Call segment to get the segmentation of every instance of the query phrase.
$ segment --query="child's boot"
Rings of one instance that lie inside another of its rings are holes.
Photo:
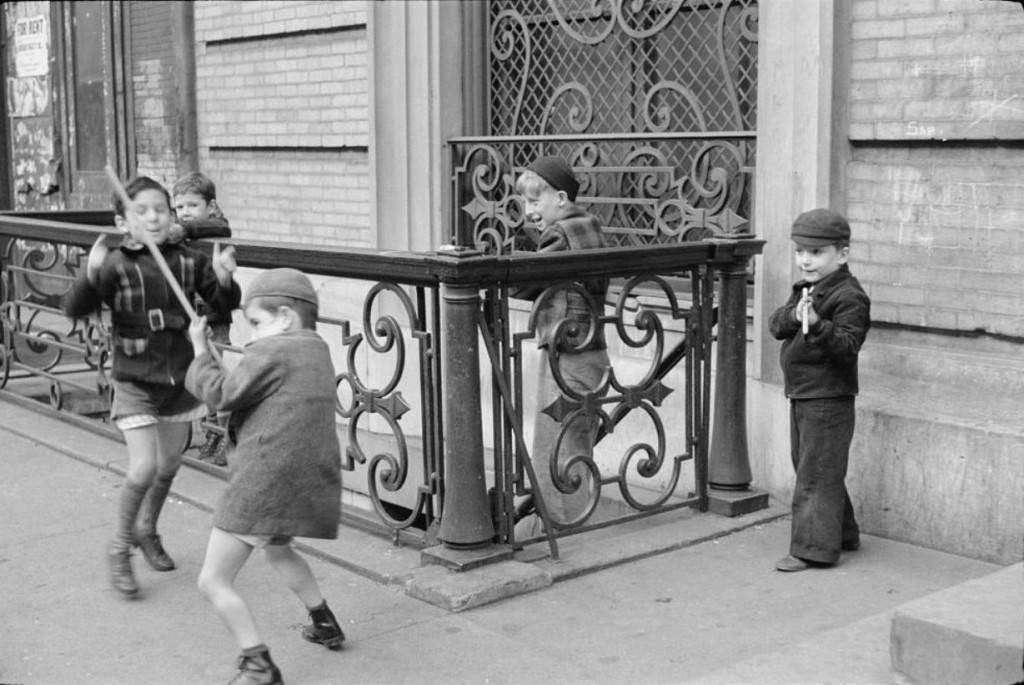
[[[156,523],[173,481],[173,475],[169,478],[157,476],[147,492],[139,513],[138,522],[134,532],[133,543],[138,546],[147,562],[154,570],[163,572],[175,569],[175,563],[163,548],[161,538],[156,532]]]
[[[283,681],[279,670],[270,657],[268,648],[264,645],[254,647],[243,650],[238,663],[238,672],[228,685],[283,685]]]
[[[214,430],[208,430],[206,434],[206,438],[204,443],[201,447],[198,456],[199,461],[209,462],[212,461],[216,452],[222,440],[221,434]]]
[[[141,505],[146,494],[147,488],[126,479],[120,496],[117,526],[114,539],[110,542],[107,552],[111,585],[123,595],[131,598],[137,594],[138,588],[132,569],[130,558],[134,535],[134,523]]]
[[[302,627],[302,637],[308,641],[321,644],[332,650],[341,649],[345,636],[336,619],[324,600],[318,607],[309,610],[309,614],[313,624]]]
[[[108,547],[107,553],[111,585],[125,597],[134,597],[138,592],[138,586],[134,577],[130,559],[131,554],[130,549],[119,546],[117,541],[111,541]]]
[[[325,600],[318,606],[309,609],[309,616],[312,620],[312,626],[302,626],[302,635],[303,639],[323,645],[329,649],[341,649],[341,643],[345,641],[345,634],[341,632],[341,627]]]
[[[230,442],[227,436],[223,436],[219,440],[210,460],[212,464],[217,466],[226,467],[228,464],[226,456],[229,448]]]

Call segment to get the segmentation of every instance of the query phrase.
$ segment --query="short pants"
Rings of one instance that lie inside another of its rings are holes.
[[[242,542],[256,549],[262,549],[269,546],[281,546],[289,544],[292,540],[292,536],[282,535],[251,535],[232,533],[228,533]]]
[[[111,410],[111,419],[119,429],[126,430],[154,425],[160,422],[187,422],[201,418],[207,413],[202,403],[187,391],[183,385],[173,385],[157,384],[134,381],[114,381],[113,383],[113,404]]]

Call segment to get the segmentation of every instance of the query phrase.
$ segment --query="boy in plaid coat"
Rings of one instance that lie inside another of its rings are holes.
[[[603,395],[607,390],[605,377],[610,366],[601,320],[608,284],[608,279],[593,279],[557,289],[518,290],[513,296],[536,301],[531,320],[538,338],[538,346],[547,351],[540,368],[537,396],[538,411],[531,456],[538,480],[535,484],[556,526],[562,527],[582,519],[588,508],[593,477],[583,463],[591,463],[598,426],[598,416],[573,412],[559,419],[546,412],[564,393],[553,373],[555,367],[574,400],[593,392]],[[516,189],[524,197],[526,216],[540,224],[537,253],[604,248],[608,246],[599,220],[575,205],[579,183],[567,162],[559,157],[544,157],[537,160],[517,178]],[[564,319],[572,325],[559,336],[558,325]],[[573,482],[577,477],[580,483],[574,487]]]

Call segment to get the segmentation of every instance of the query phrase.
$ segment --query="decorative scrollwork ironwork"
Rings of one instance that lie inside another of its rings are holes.
[[[713,0],[699,3],[682,0],[490,0],[489,135],[496,142],[455,149],[455,201],[459,243],[505,254],[522,242],[523,216],[512,189],[516,175],[538,157],[554,153],[568,159],[581,181],[581,205],[601,219],[616,245],[639,245],[735,235],[750,231],[756,119],[757,0]]]
[[[406,369],[406,342],[403,331],[411,332],[420,347],[420,365],[429,358],[430,337],[426,332],[410,296],[401,286],[391,283],[377,283],[369,291],[363,303],[362,332],[352,333],[350,321],[339,321],[342,331],[342,343],[347,349],[345,369],[335,377],[339,389],[338,414],[345,420],[348,443],[343,467],[353,471],[355,463],[366,464],[368,494],[375,510],[385,524],[394,530],[408,528],[424,515],[432,491],[424,483],[417,487],[414,504],[401,515],[401,510],[383,497],[382,492],[395,493],[405,488],[410,472],[410,450],[407,436],[399,420],[412,408],[398,388]],[[375,378],[382,370],[384,375],[372,385],[360,370],[360,349],[364,341],[373,354]],[[385,294],[389,302],[397,302],[404,320],[389,314],[378,314],[375,320],[372,312],[381,310]],[[387,429],[384,433],[368,430],[366,424],[373,415],[382,420]],[[387,447],[377,447],[366,444],[372,432],[380,440],[390,443]],[[390,370],[384,369],[388,354],[393,354]],[[429,401],[429,391],[420,395],[424,402]],[[350,395],[348,403],[339,398],[344,393]]]
[[[750,234],[753,141],[738,139],[689,139],[669,136],[663,140],[609,139],[545,143],[546,149],[557,148],[572,165],[581,185],[578,204],[600,220],[613,246],[625,246],[679,242]],[[520,142],[462,143],[454,140],[457,218],[463,218],[456,240],[461,244],[476,247],[491,253],[504,254],[529,244],[522,202],[515,192],[515,179],[526,167],[513,165],[510,155],[525,148],[540,150],[540,143]]]
[[[683,462],[694,458],[690,446],[695,444],[694,423],[686,419],[682,449],[670,458],[665,420],[659,409],[673,390],[663,383],[664,374],[680,359],[689,356],[703,358],[705,339],[700,327],[692,324],[706,320],[702,312],[711,302],[695,295],[707,287],[708,272],[696,268],[685,271],[695,297],[684,307],[674,285],[664,276],[631,277],[617,289],[611,312],[584,323],[567,319],[543,323],[556,331],[542,356],[560,395],[549,406],[539,408],[558,423],[554,443],[546,454],[533,454],[533,459],[548,466],[545,474],[559,494],[574,495],[587,483],[585,507],[562,518],[552,514],[551,523],[558,531],[581,527],[592,517],[602,499],[602,488],[614,484],[621,500],[638,512],[653,511],[688,495],[679,493]],[[562,357],[588,349],[602,327],[616,334],[613,339],[633,350],[645,350],[635,358],[649,360],[643,369],[631,372],[629,382],[613,364],[597,384],[584,391],[566,379],[561,368]],[[614,432],[615,426],[635,410],[636,420],[648,422],[650,428],[632,433],[648,437],[623,447],[612,469],[602,473],[602,462],[607,467],[609,454],[563,454],[563,444],[578,424],[597,421],[598,440]],[[514,356],[522,357],[524,345],[539,338],[541,324],[540,313],[550,301],[571,291],[586,299],[590,297],[581,285],[569,282],[550,285],[535,300],[525,330],[513,334]],[[695,377],[693,366],[687,366],[683,376],[686,407],[703,406],[704,383],[701,376]],[[668,353],[668,321],[680,321],[677,346]],[[637,304],[641,301],[660,300],[658,308]],[[548,512],[559,512],[559,508],[548,503]]]

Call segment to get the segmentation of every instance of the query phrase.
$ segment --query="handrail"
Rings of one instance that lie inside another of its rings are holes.
[[[501,284],[513,286],[565,280],[568,272],[576,279],[671,273],[697,264],[725,262],[759,253],[764,241],[752,238],[718,239],[681,243],[556,253],[516,253],[509,255],[488,255],[478,251],[455,248],[433,252],[382,251],[363,248],[341,247],[233,238],[219,241],[239,248],[236,257],[241,266],[259,268],[291,267],[310,274],[384,280],[410,285],[465,284],[476,283],[483,287]],[[0,234],[28,240],[52,240],[80,246],[91,246],[98,234],[112,232],[94,226],[31,218],[8,212],[0,212]],[[193,243],[201,249],[211,249],[209,240]]]
[[[674,132],[654,133],[650,132],[622,133],[555,134],[488,136],[458,136],[447,138],[446,142],[450,145],[455,144],[539,142],[547,143],[558,142],[585,142],[643,140],[672,141],[729,139],[741,139],[756,140],[757,131],[691,131],[689,132]]]

